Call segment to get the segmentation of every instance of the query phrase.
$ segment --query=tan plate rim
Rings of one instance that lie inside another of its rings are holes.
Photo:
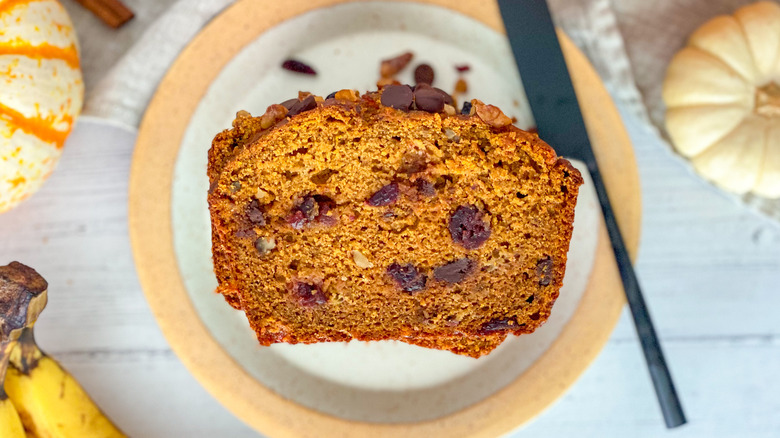
[[[129,221],[130,237],[140,282],[155,318],[174,351],[199,382],[228,409],[256,430],[273,437],[428,437],[433,436],[493,438],[511,431],[540,413],[565,392],[585,370],[607,341],[619,317],[624,301],[620,279],[605,229],[601,226],[593,269],[588,286],[575,313],[559,337],[534,364],[513,382],[488,398],[458,412],[430,421],[413,423],[385,424],[350,421],[321,413],[280,397],[252,377],[221,348],[199,318],[182,281],[174,251],[171,216],[171,192],[174,166],[184,133],[195,110],[210,84],[229,61],[245,46],[269,28],[297,15],[319,8],[358,0],[239,0],[224,11],[199,33],[171,67],[150,103],[140,128],[131,168],[129,196]],[[564,34],[560,32],[561,42],[605,182],[630,252],[635,257],[639,240],[641,210],[638,172],[630,140],[612,100],[587,59]],[[399,0],[436,5],[467,15],[499,32],[504,32],[497,6],[493,1]]]

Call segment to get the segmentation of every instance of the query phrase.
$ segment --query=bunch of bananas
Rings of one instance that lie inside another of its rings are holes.
[[[34,341],[33,324],[47,303],[47,283],[34,269],[13,261],[9,266],[0,266],[0,438],[25,438],[29,437],[48,438],[112,438],[125,436],[98,408],[74,378],[55,361],[40,350]]]

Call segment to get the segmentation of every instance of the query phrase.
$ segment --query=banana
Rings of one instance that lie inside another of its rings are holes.
[[[12,346],[11,342],[0,342],[0,378],[0,437],[15,438],[25,438],[26,434],[18,414],[14,406],[3,389],[3,383]],[[1,326],[4,321],[0,321]]]
[[[0,437],[17,438],[25,438],[27,434],[15,407],[4,390],[4,384],[11,354],[18,338],[27,323],[35,320],[45,304],[46,298],[45,283],[32,281],[34,271],[20,264],[12,264],[8,266],[0,266],[0,416]],[[26,282],[27,286],[21,285]]]
[[[34,341],[33,324],[46,303],[48,285],[44,279],[29,267],[14,262],[8,266],[0,266],[0,309],[5,310],[7,297],[14,294],[26,297],[14,314],[15,318],[5,317],[14,321],[18,340],[10,351],[10,366],[6,373],[4,389],[17,412],[24,428],[21,437],[28,436],[40,438],[120,438],[125,436],[100,410],[74,378],[55,361],[40,350]],[[0,436],[5,437],[2,430],[0,425]],[[4,320],[0,313],[0,324]]]
[[[54,360],[45,354],[35,345],[32,328],[27,328],[23,332],[11,356],[11,364],[6,377],[5,389],[22,417],[25,427],[35,436],[42,438],[76,438],[80,437],[111,438],[125,436],[98,408],[75,379]]]
[[[0,436],[10,438],[25,438],[26,436],[25,432],[18,414],[14,406],[8,398],[0,401]]]

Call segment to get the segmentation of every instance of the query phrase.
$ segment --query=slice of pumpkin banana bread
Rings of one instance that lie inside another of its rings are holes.
[[[259,118],[240,111],[231,129],[217,135],[209,152],[208,174],[214,265],[220,292],[233,307],[244,311],[261,344],[392,339],[477,357],[496,348],[508,334],[530,333],[546,320],[562,284],[578,188],[582,181],[579,172],[535,135],[517,129],[498,108],[473,100],[457,113],[448,94],[428,86],[391,85],[363,96],[345,89],[325,99],[305,93],[280,105],[273,105]]]

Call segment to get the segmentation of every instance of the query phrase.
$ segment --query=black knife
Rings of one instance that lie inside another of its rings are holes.
[[[685,424],[686,419],[666,363],[637,279],[613,212],[587,133],[580,109],[557,37],[546,0],[497,0],[511,47],[536,124],[540,138],[551,144],[559,155],[584,161],[591,175],[602,209],[608,233],[611,240],[628,302],[665,421],[669,429]]]

